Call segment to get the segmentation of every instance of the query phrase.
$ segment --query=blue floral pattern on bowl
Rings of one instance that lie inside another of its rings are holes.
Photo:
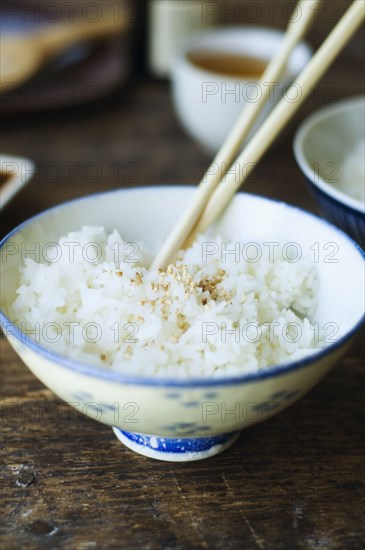
[[[216,454],[224,450],[233,444],[240,435],[240,431],[214,436],[188,438],[186,437],[173,438],[169,437],[141,434],[125,431],[118,428],[114,428],[115,435],[130,449],[148,457],[166,461],[193,461],[203,459]]]

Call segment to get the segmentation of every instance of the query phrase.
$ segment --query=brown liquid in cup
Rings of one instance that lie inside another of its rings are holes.
[[[261,77],[267,65],[267,61],[258,58],[250,57],[238,54],[199,50],[188,52],[187,57],[192,64],[204,70],[225,75],[230,77],[257,80]]]

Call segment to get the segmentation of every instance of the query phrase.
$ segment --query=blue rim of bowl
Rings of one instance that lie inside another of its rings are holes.
[[[337,204],[332,207],[340,208],[356,219],[365,219],[365,215],[361,211],[353,209],[352,207],[344,203],[339,201],[338,199],[327,193],[319,187],[311,180],[304,174],[308,183],[310,186],[312,192],[317,194],[326,199],[332,201]]]
[[[140,376],[133,376],[109,369],[70,359],[47,349],[38,344],[24,333],[0,310],[0,326],[9,325],[15,328],[11,335],[21,343],[46,359],[79,374],[129,385],[155,386],[159,387],[192,388],[236,385],[242,383],[250,383],[272,378],[298,370],[320,360],[336,351],[348,343],[365,321],[365,312],[357,323],[343,336],[336,342],[319,351],[313,353],[302,359],[268,367],[257,372],[249,373],[240,376],[220,377],[208,379],[202,378],[178,379],[172,379],[160,377],[151,378]],[[87,201],[94,197],[111,194],[132,192],[155,189],[195,189],[195,186],[181,185],[162,185],[158,186],[142,186],[129,189],[115,189],[77,198],[60,204],[50,208],[28,219],[15,228],[0,241],[0,251],[9,239],[27,225],[37,219],[51,212],[82,201]],[[239,195],[247,195],[261,200],[278,204],[284,204],[288,207],[316,220],[322,224],[329,226],[332,230],[338,233],[355,248],[362,258],[365,259],[365,253],[357,243],[344,232],[332,224],[316,215],[282,201],[250,193],[239,193]]]
[[[313,131],[313,126],[323,119],[332,117],[343,110],[346,110],[354,106],[365,102],[365,96],[358,95],[338,102],[333,105],[326,106],[317,110],[303,121],[296,132],[293,142],[293,150],[295,158],[302,172],[314,188],[322,193],[322,195],[332,199],[336,204],[357,216],[364,216],[364,208],[360,201],[354,199],[324,180],[313,170],[308,162],[303,150],[303,142],[306,136]],[[316,174],[317,181],[314,180],[314,174]]]

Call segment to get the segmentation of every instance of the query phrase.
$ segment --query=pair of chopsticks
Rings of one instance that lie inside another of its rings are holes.
[[[288,27],[280,50],[268,65],[259,83],[262,95],[259,101],[246,106],[203,178],[192,200],[161,248],[152,264],[152,269],[165,268],[173,261],[178,250],[186,246],[193,241],[195,235],[205,231],[212,222],[219,216],[229,203],[235,193],[278,135],[300,107],[313,88],[357,30],[365,19],[365,0],[354,0],[346,12],[278,104],[250,140],[236,159],[235,165],[240,167],[241,179],[237,178],[237,172],[226,175],[240,147],[265,103],[277,79],[285,70],[290,54],[309,28],[318,12],[320,0],[299,0],[294,12],[302,15],[292,21]]]

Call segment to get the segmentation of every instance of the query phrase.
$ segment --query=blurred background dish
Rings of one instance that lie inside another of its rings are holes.
[[[95,46],[81,45],[74,46],[57,59],[49,66],[40,71],[20,88],[13,89],[2,96],[2,114],[10,116],[26,113],[34,113],[88,104],[93,102],[106,100],[128,82],[131,66],[126,55],[125,63],[121,63],[121,45],[119,40],[114,39]]]
[[[353,237],[361,246],[365,247],[365,143],[365,96],[343,100],[335,105],[328,106],[317,111],[302,123],[295,137],[294,148],[295,157],[324,216],[338,225]]]
[[[2,110],[5,115],[20,112],[32,112],[53,108],[65,107],[105,99],[127,82],[132,69],[131,32],[134,25],[135,15],[133,5],[123,0],[115,2],[92,3],[84,1],[75,3],[64,3],[57,1],[51,4],[43,5],[36,2],[3,2],[1,8],[1,78]]]
[[[283,36],[282,32],[262,27],[240,26],[214,30],[191,39],[189,43],[175,61],[172,68],[173,96],[176,111],[185,130],[208,151],[213,154],[219,149],[234,123],[245,105],[259,100],[262,94],[259,84],[259,80],[268,62],[279,48]],[[267,116],[282,96],[286,88],[302,70],[311,56],[311,49],[304,43],[299,43],[289,60],[287,70],[275,87],[272,95],[267,103],[252,130],[251,135]]]

